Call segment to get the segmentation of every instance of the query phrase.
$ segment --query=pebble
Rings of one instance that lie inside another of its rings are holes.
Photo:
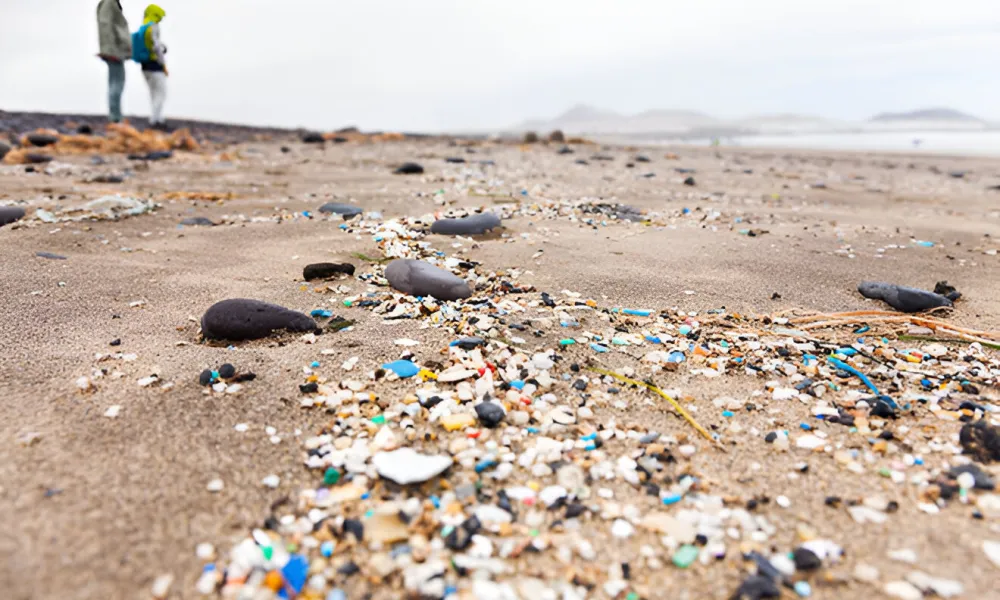
[[[398,175],[402,174],[406,175],[415,174],[424,174],[424,168],[420,164],[413,162],[405,162],[396,169],[393,173]]]
[[[277,305],[249,299],[231,299],[216,303],[207,310],[201,320],[202,333],[208,339],[236,341],[252,340],[267,337],[278,331],[303,332],[316,330],[317,326],[314,320],[306,315]]]
[[[203,217],[190,217],[184,219],[180,221],[180,225],[189,226],[215,226],[216,224],[211,220],[207,218]]]
[[[266,487],[273,489],[277,488],[280,484],[280,477],[276,475],[273,474],[266,476],[261,480],[261,484]]]
[[[502,226],[500,218],[493,212],[485,212],[454,219],[439,219],[432,224],[430,230],[432,234],[466,236],[483,234]]]
[[[206,488],[209,492],[216,493],[222,491],[224,488],[224,484],[223,480],[217,478],[209,481]]]
[[[0,227],[4,226],[22,219],[25,215],[24,209],[14,206],[0,206]]]
[[[472,291],[465,281],[449,272],[424,261],[408,259],[397,259],[388,264],[385,270],[385,277],[393,288],[408,295],[421,297],[430,296],[443,301],[459,300],[471,296]]]
[[[314,263],[306,266],[303,270],[303,278],[307,281],[318,279],[328,279],[341,274],[348,276],[353,276],[355,272],[355,266],[349,263]]]
[[[885,584],[884,589],[885,593],[890,596],[902,600],[922,600],[923,594],[920,590],[908,582],[904,581],[893,581]]]
[[[327,214],[335,214],[340,215],[347,219],[363,214],[363,209],[355,205],[334,202],[330,202],[319,207],[319,212]]]
[[[497,427],[504,418],[507,415],[502,406],[497,403],[489,401],[486,401],[479,404],[475,407],[476,413],[480,423],[485,427],[491,429]]]
[[[881,282],[864,281],[858,287],[858,291],[867,298],[882,300],[897,310],[907,313],[920,312],[939,307],[953,307],[953,302],[944,296],[920,289]]]

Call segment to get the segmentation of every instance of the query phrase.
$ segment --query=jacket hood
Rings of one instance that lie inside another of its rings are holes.
[[[159,23],[166,15],[165,11],[159,6],[151,3],[145,10],[144,17],[144,23]]]

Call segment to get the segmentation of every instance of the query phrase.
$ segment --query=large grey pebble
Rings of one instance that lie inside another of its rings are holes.
[[[0,206],[0,227],[17,221],[24,217],[25,212],[22,208],[13,206]]]
[[[362,214],[363,210],[362,208],[349,204],[331,202],[323,205],[318,210],[323,213],[343,215],[346,218],[356,216]]]
[[[59,137],[47,134],[33,133],[26,136],[27,141],[32,145],[38,147],[42,147],[52,145],[58,142]]]
[[[449,272],[424,261],[409,259],[396,259],[385,268],[385,277],[393,288],[408,295],[417,296],[432,296],[439,300],[450,301],[469,297],[473,293],[465,281]]]
[[[953,307],[953,302],[942,295],[920,289],[882,282],[865,281],[858,285],[858,291],[867,298],[882,300],[898,311],[909,313],[919,312],[939,307]]]
[[[430,228],[431,233],[445,235],[473,235],[482,234],[495,228],[501,227],[501,220],[494,212],[485,212],[460,218],[448,219],[441,219],[434,222]]]
[[[215,226],[215,223],[209,219],[204,217],[191,217],[183,219],[180,223],[180,225],[191,226]]]
[[[277,305],[250,299],[230,299],[216,303],[207,310],[200,321],[205,338],[237,341],[257,339],[266,337],[277,331],[285,330],[295,332],[313,331],[318,328],[316,322],[307,315]]]

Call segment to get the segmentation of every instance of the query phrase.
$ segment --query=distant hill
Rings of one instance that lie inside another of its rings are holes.
[[[992,129],[998,126],[977,117],[949,108],[930,108],[907,112],[881,113],[866,121],[840,121],[813,115],[781,113],[725,119],[692,110],[669,109],[649,110],[633,115],[626,115],[581,104],[550,120],[532,119],[507,131],[516,134],[532,131],[544,134],[557,128],[571,135],[597,136],[639,139],[730,137],[753,135],[782,135],[903,131],[971,131]]]
[[[940,122],[947,121],[973,123],[986,123],[983,119],[949,108],[931,108],[907,112],[889,113],[882,113],[875,116],[870,119],[871,122],[882,123],[887,123],[903,121],[929,121]]]

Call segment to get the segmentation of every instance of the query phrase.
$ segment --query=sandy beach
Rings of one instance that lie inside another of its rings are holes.
[[[532,443],[522,430],[448,431],[421,412],[409,440],[391,407],[424,384],[368,376],[409,349],[421,363],[447,368],[455,330],[417,318],[395,320],[343,300],[371,292],[388,293],[371,279],[386,251],[370,230],[374,223],[483,208],[507,215],[504,235],[475,240],[429,235],[422,239],[444,254],[473,262],[482,281],[506,277],[532,291],[509,296],[527,311],[499,326],[490,353],[509,343],[528,357],[550,351],[565,357],[551,368],[556,403],[591,412],[564,429],[543,418],[530,424],[556,440],[577,440],[593,431],[618,429],[595,452],[567,451],[560,460],[588,467],[607,459],[614,468],[608,480],[587,480],[589,513],[576,520],[525,503],[509,527],[483,534],[496,548],[491,555],[514,570],[488,575],[449,567],[443,578],[461,598],[488,597],[472,580],[508,583],[518,598],[729,598],[753,570],[742,554],[783,555],[809,540],[829,540],[844,550],[809,577],[812,598],[882,598],[890,582],[910,581],[915,571],[961,583],[964,598],[994,598],[998,568],[983,552],[984,541],[1000,541],[1000,514],[973,517],[985,489],[927,507],[927,488],[938,475],[968,461],[958,441],[963,400],[995,409],[998,350],[983,347],[975,394],[953,389],[934,397],[947,406],[948,418],[921,403],[866,433],[814,418],[815,402],[857,401],[864,387],[821,370],[813,379],[838,383],[820,398],[780,400],[774,392],[801,381],[782,369],[753,376],[736,364],[710,377],[701,372],[715,364],[691,353],[679,368],[653,368],[641,358],[655,347],[632,345],[597,354],[587,342],[562,347],[559,340],[621,327],[632,334],[696,318],[717,352],[726,327],[762,330],[765,316],[889,309],[855,291],[864,279],[931,289],[945,279],[964,295],[952,311],[934,315],[957,326],[983,331],[1000,330],[1000,191],[1000,159],[825,152],[573,146],[574,154],[557,154],[561,145],[417,140],[316,145],[276,137],[148,162],[108,154],[96,165],[89,155],[64,156],[34,169],[0,164],[0,204],[24,207],[26,218],[0,229],[3,281],[0,292],[0,530],[0,587],[11,600],[150,598],[156,577],[173,576],[168,598],[195,598],[205,563],[225,570],[231,550],[272,515],[281,522],[274,544],[295,543],[321,575],[319,551],[287,527],[306,513],[300,492],[322,487],[324,471],[305,467],[306,441],[343,418],[339,435],[369,441],[376,434],[336,414],[339,409],[301,406],[307,367],[332,385],[347,378],[366,382],[402,446],[448,455],[456,438],[483,449],[492,441],[519,457]],[[254,298],[306,313],[321,308],[356,322],[351,330],[325,333],[309,344],[298,333],[233,344],[206,344],[199,337],[199,319],[212,304],[230,298]],[[435,516],[433,505],[411,523],[411,536],[426,525],[437,534],[506,488],[556,485],[556,475],[517,466],[505,482],[456,463],[436,491],[387,485],[371,470],[364,479],[368,496],[330,512],[365,520],[385,502],[427,498],[478,480],[485,492]],[[729,522],[721,528],[726,556],[675,567],[676,550],[642,524],[649,512],[710,511],[702,493],[768,521],[758,537]],[[405,563],[382,572],[373,556],[389,550],[339,538],[332,565],[354,560],[362,572],[349,576],[330,570],[325,589],[305,590],[299,598],[327,598],[328,589],[342,588],[349,599],[417,597],[404,580]],[[639,435],[661,433],[670,459],[663,493],[689,473],[698,486],[676,505],[614,473],[620,457],[642,458]],[[656,395],[590,372],[587,399],[576,393],[570,363],[629,370],[677,393],[697,421],[721,437],[724,452],[702,437]],[[66,209],[110,194],[154,201],[156,210],[116,220],[62,219]],[[596,310],[576,331],[567,331],[539,299],[542,291],[563,302],[593,300],[593,307],[651,309],[654,315],[629,321]],[[199,373],[225,363],[257,375],[236,393],[218,393],[198,384]],[[302,267],[317,262],[351,262],[356,276],[324,283],[303,281]],[[872,322],[868,342],[902,351],[931,343],[896,339],[908,327]],[[893,502],[882,523],[859,522],[847,508],[877,498]],[[628,205],[643,212],[641,223],[583,211],[582,203]],[[946,342],[941,365],[925,356],[927,372],[944,372],[970,350],[968,344]],[[920,391],[920,380],[892,373],[876,379],[900,398]],[[327,201],[355,204],[369,214],[351,222],[317,212]],[[854,344],[860,322],[812,333],[829,343]],[[544,538],[543,547],[499,558],[504,541],[528,542]],[[796,446],[803,422],[822,434],[815,450]],[[780,453],[764,435],[787,429],[792,447]],[[424,165],[423,175],[393,175],[394,168],[410,160]],[[597,556],[565,555],[581,538],[591,541]],[[834,456],[843,449],[855,450],[856,470]],[[189,217],[208,217],[214,227],[179,226]],[[123,183],[89,182],[100,174],[124,174]],[[912,564],[889,555],[905,548],[917,556]],[[619,537],[618,520],[635,526],[635,534]],[[723,417],[719,397],[741,407]],[[198,557],[196,547],[208,542],[214,558]],[[770,347],[738,346],[747,358]],[[859,564],[878,570],[868,581],[858,573]],[[507,327],[518,319],[531,322],[524,332]],[[805,374],[801,349],[789,359]],[[274,489],[260,483],[271,474],[281,479]],[[215,478],[225,486],[214,494],[205,488]],[[359,358],[353,372],[340,368],[351,357]],[[80,390],[79,378],[91,378],[94,389]]]

